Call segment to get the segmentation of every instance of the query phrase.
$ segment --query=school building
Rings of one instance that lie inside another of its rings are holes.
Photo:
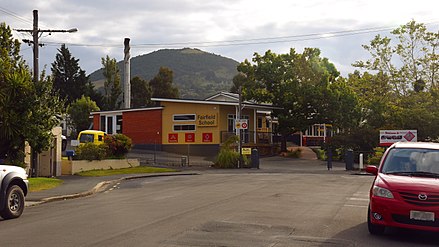
[[[93,129],[104,131],[108,134],[121,133],[131,138],[136,148],[153,149],[176,153],[187,153],[188,147],[192,155],[199,155],[208,156],[217,154],[221,144],[231,136],[237,134],[237,127],[241,128],[243,147],[257,147],[262,155],[273,152],[273,138],[272,134],[273,124],[277,123],[272,119],[271,114],[276,107],[266,104],[258,104],[248,101],[241,102],[241,120],[246,123],[238,126],[235,121],[239,112],[239,95],[231,93],[222,92],[203,100],[153,98],[152,100],[158,103],[157,107],[92,112],[93,120]]]

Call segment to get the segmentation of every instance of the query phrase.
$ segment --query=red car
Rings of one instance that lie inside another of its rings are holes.
[[[386,227],[394,227],[439,232],[439,143],[426,143],[418,142],[414,143],[406,142],[394,143],[389,149],[385,152],[378,168],[375,166],[367,166],[366,171],[376,175],[370,191],[370,200],[368,212],[368,229],[371,234],[383,234]]]

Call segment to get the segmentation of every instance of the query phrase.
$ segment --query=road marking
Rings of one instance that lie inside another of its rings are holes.
[[[348,198],[348,200],[357,201],[369,201],[369,198],[360,198],[350,197],[352,198]]]
[[[343,206],[350,207],[365,208],[369,207],[366,205],[358,205],[346,204]]]

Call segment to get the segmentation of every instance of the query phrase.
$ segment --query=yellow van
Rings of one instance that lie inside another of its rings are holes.
[[[104,138],[106,134],[105,132],[96,130],[85,130],[80,132],[77,139],[79,143],[79,144],[84,143],[91,142],[95,144],[100,144],[104,143]]]

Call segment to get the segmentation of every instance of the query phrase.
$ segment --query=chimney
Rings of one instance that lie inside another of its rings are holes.
[[[129,109],[131,106],[130,101],[131,95],[130,74],[130,43],[129,45],[130,40],[129,38],[125,38],[124,43],[124,73],[123,92],[124,98],[123,103],[124,109]]]

